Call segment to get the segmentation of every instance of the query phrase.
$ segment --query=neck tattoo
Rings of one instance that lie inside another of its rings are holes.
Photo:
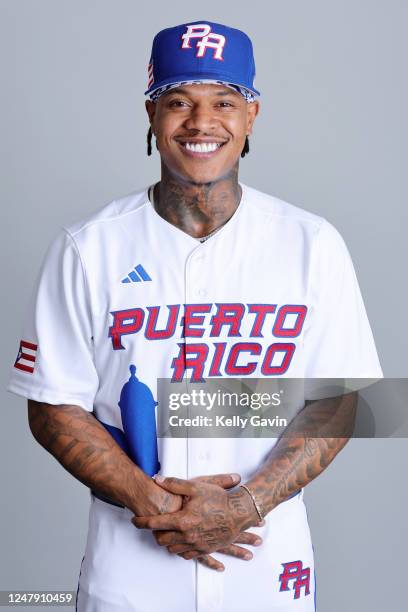
[[[223,223],[208,234],[205,236],[197,238],[198,241],[202,243],[212,236],[222,228],[227,223],[229,219],[223,222]],[[148,197],[154,208],[157,210],[156,207],[154,197],[154,185],[153,185],[149,187],[148,193]]]

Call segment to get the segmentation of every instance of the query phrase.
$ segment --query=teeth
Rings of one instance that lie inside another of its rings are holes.
[[[213,152],[218,149],[221,145],[217,143],[192,143],[186,142],[185,147],[189,150],[195,152],[206,153]]]

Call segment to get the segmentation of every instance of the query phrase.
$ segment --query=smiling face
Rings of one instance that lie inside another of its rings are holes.
[[[158,148],[162,162],[170,173],[180,181],[197,184],[210,183],[227,177],[238,163],[247,135],[251,134],[254,120],[259,110],[259,101],[247,103],[244,97],[234,90],[223,85],[202,83],[177,87],[160,96],[156,102],[146,100],[146,106],[153,134],[156,136]]]

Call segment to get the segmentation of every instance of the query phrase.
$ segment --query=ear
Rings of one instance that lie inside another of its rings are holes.
[[[255,119],[259,112],[260,108],[260,104],[258,100],[254,100],[253,102],[247,103],[247,135],[248,135],[252,134],[252,130]]]
[[[145,106],[149,119],[153,134],[154,134],[153,123],[156,110],[156,104],[150,100],[146,100],[145,102]]]

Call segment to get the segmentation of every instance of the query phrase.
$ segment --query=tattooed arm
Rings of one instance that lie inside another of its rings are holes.
[[[246,484],[262,506],[265,513],[269,512],[293,493],[304,487],[326,469],[350,438],[354,429],[358,393],[354,392],[342,396],[315,401],[307,401],[305,406],[287,427],[283,435],[272,450],[265,463]]]
[[[114,501],[129,508],[136,514],[154,515],[164,512],[173,512],[181,507],[181,497],[164,491],[148,476],[134,464],[113,438],[91,413],[78,406],[72,405],[54,405],[28,400],[28,416],[30,428],[36,440],[59,461],[62,466],[84,484]]]
[[[353,432],[358,393],[350,393],[339,397],[307,403],[289,425],[259,470],[245,483],[254,495],[266,514],[294,493],[317,477],[333,460],[338,453],[345,445]],[[170,552],[183,553],[184,558],[194,558],[201,554],[219,551],[233,540],[238,532],[260,524],[251,496],[243,488],[224,492],[218,487],[171,478],[158,481],[167,491],[188,496],[188,500],[181,510],[172,515],[166,514],[154,517],[135,517],[131,520],[137,527],[158,530],[156,537],[158,543],[167,547]]]
[[[161,487],[134,464],[113,438],[91,413],[78,406],[72,405],[54,405],[28,400],[28,416],[30,428],[36,440],[59,461],[61,465],[82,483],[112,500],[128,508],[137,515],[146,516],[164,513],[173,513],[181,508],[183,499],[181,495],[170,493]],[[250,533],[239,533],[234,544],[225,549],[225,553],[245,559],[253,555],[246,549],[236,545],[237,543],[253,545],[259,545],[262,541],[260,537]],[[241,480],[238,474],[217,474],[209,476],[198,477],[192,480],[208,483],[221,490],[233,487]],[[218,570],[223,565],[208,555],[204,555],[199,562]]]

